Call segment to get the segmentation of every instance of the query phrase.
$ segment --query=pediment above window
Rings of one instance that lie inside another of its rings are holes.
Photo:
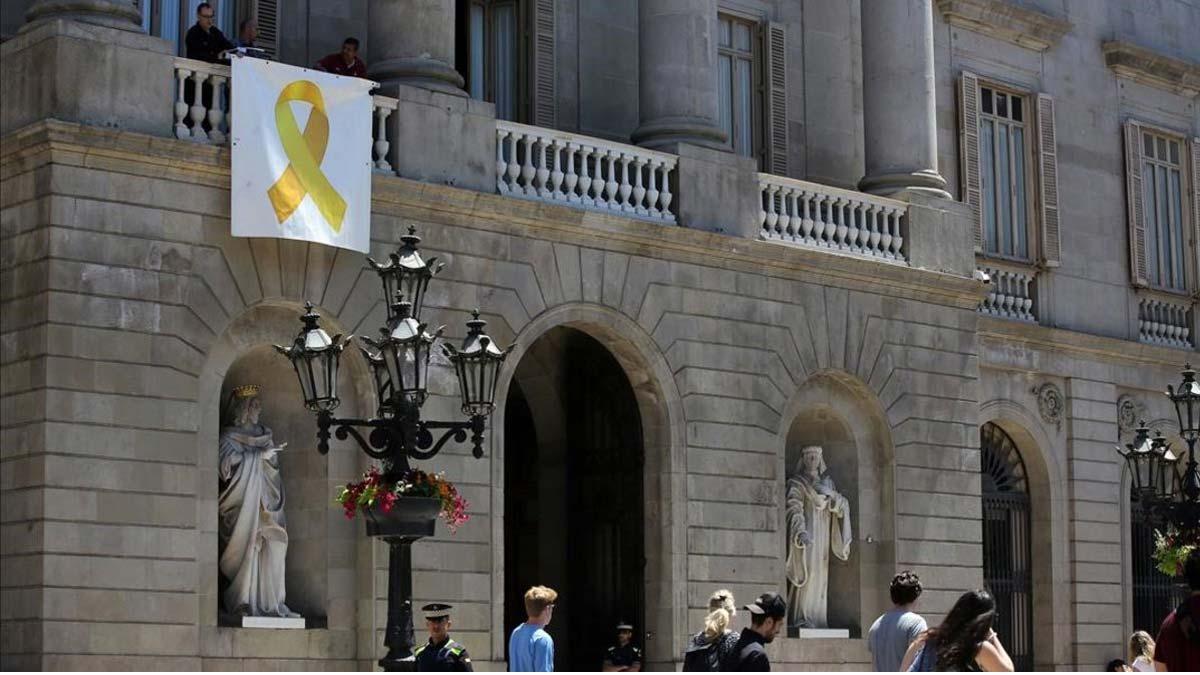
[[[998,38],[1025,48],[1041,52],[1055,46],[1072,25],[1066,20],[1004,0],[937,0],[937,8],[951,25]]]
[[[1118,75],[1140,83],[1189,97],[1196,96],[1200,91],[1200,64],[1171,57],[1128,42],[1114,40],[1103,43],[1102,48],[1106,65]]]

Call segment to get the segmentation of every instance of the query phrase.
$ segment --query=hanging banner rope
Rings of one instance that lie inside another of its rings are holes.
[[[280,140],[290,165],[267,192],[279,223],[286,221],[299,206],[306,195],[310,196],[324,218],[335,233],[340,232],[347,208],[345,202],[320,168],[329,142],[329,122],[320,88],[312,81],[298,80],[284,87],[275,103],[275,121]],[[293,100],[308,103],[313,107],[302,133],[299,128],[290,105]]]

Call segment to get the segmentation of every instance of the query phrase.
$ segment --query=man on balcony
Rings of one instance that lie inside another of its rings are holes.
[[[197,21],[188,31],[185,37],[187,58],[213,63],[221,63],[221,53],[235,47],[214,24],[215,11],[212,5],[206,2],[201,2],[197,8]]]
[[[367,72],[365,62],[358,57],[359,41],[353,37],[347,37],[344,41],[340,52],[330,54],[319,60],[315,66],[317,70],[328,72],[338,75],[357,77],[365,77]]]

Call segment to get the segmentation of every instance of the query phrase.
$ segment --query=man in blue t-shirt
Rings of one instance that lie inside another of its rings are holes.
[[[509,646],[509,672],[554,672],[554,640],[543,628],[551,622],[558,592],[544,586],[533,586],[525,593],[524,600],[528,620],[514,629],[510,637]]]
[[[890,595],[894,606],[878,618],[869,629],[868,638],[868,648],[872,655],[874,670],[878,672],[894,672],[899,670],[909,645],[922,633],[927,629],[926,621],[912,610],[923,589],[918,576],[910,571],[906,570],[894,576],[890,586]]]

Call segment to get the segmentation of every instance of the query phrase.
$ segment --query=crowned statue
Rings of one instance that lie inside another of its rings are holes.
[[[808,446],[803,448],[794,473],[787,482],[786,509],[788,541],[787,546],[786,572],[788,593],[788,626],[798,628],[829,628],[827,619],[830,553],[842,561],[848,560],[852,536],[849,501],[837,490],[827,471],[821,446]]]
[[[222,597],[225,610],[235,616],[300,617],[285,605],[285,561],[288,543],[284,510],[284,493],[277,455],[287,444],[276,444],[269,428],[259,423],[261,405],[258,385],[245,385],[234,388],[227,402],[219,444],[219,472],[221,489],[218,503],[220,552],[219,570],[229,583]]]

